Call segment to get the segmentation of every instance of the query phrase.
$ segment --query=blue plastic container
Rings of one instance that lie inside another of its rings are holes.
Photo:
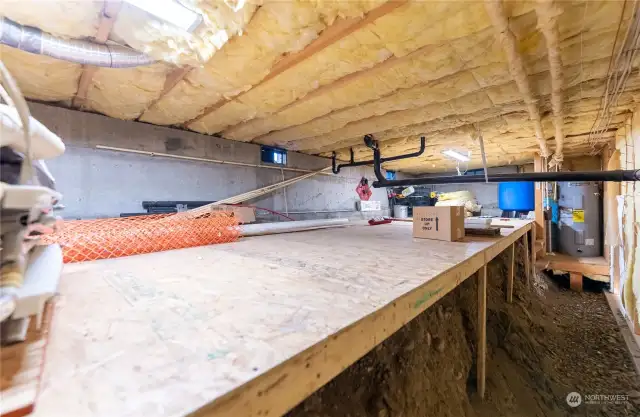
[[[535,182],[507,182],[505,183],[499,183],[498,192],[498,205],[501,210],[508,211],[529,211],[534,210],[535,206],[534,186]]]

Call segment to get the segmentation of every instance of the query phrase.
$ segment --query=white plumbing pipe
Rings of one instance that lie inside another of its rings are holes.
[[[297,221],[266,223],[262,223],[242,225],[239,226],[241,236],[252,236],[274,234],[294,232],[333,227],[343,227],[349,224],[349,219],[338,218],[340,219],[327,219],[313,220]]]

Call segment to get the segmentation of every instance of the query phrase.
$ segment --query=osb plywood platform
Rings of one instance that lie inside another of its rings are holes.
[[[377,226],[360,226],[249,238],[233,243],[85,263],[66,265],[61,283],[59,307],[51,339],[43,389],[35,415],[128,416],[136,415],[175,416],[185,414],[227,416],[277,416],[286,412],[477,271],[484,272],[486,263],[531,230],[531,222],[516,220],[514,229],[504,229],[500,238],[474,237],[461,242],[443,242],[411,238],[411,223],[399,223]]]

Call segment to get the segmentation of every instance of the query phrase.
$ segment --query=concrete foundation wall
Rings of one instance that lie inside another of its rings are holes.
[[[68,148],[63,156],[46,162],[56,181],[56,187],[64,196],[64,218],[118,217],[122,212],[144,212],[140,202],[147,200],[220,200],[300,175],[305,173],[255,167],[243,167],[205,162],[189,161],[97,149],[95,145],[100,145],[185,156],[254,164],[260,164],[260,145],[231,141],[185,131],[114,119],[99,115],[32,103],[30,107],[34,116],[62,138]],[[363,174],[372,182],[374,176],[371,167],[344,168],[339,175],[318,175],[248,203],[280,212],[289,212],[291,217],[298,219],[341,217],[368,219],[374,215],[388,215],[388,203],[385,189],[374,189],[372,199],[382,202],[383,212],[362,214],[355,211],[355,205],[359,198],[354,190]],[[311,170],[317,170],[330,165],[330,160],[288,151],[288,167]]]

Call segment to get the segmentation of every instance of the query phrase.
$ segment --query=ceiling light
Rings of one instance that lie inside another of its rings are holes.
[[[462,162],[466,162],[470,161],[470,158],[468,154],[464,154],[454,150],[449,149],[447,150],[441,151],[444,155]]]
[[[183,30],[191,32],[202,22],[202,16],[198,13],[189,9],[178,2],[173,0],[126,0],[126,2],[142,10]]]

